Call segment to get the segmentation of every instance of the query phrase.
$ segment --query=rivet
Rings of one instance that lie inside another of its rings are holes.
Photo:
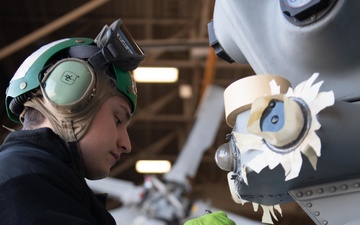
[[[26,88],[27,84],[26,82],[22,82],[20,85],[20,89],[23,90]]]
[[[271,118],[271,123],[274,124],[278,123],[279,121],[279,116],[275,115]]]
[[[313,207],[312,206],[312,203],[308,203],[305,205],[309,208]]]
[[[270,108],[274,108],[276,106],[276,102],[273,100],[271,100],[268,105],[269,105]]]
[[[127,86],[127,92],[128,94],[132,93],[132,89],[131,86]]]
[[[317,188],[317,193],[320,193],[318,194],[324,193],[324,189],[323,188],[319,188],[318,190]]]
[[[314,193],[310,190],[307,190],[305,193],[306,196],[310,196]]]
[[[360,186],[358,182],[357,182],[353,184],[354,189],[355,188],[359,188],[359,186]]]
[[[296,192],[296,196],[300,198],[303,197],[303,193],[302,192],[298,192],[297,194]]]
[[[333,187],[330,187],[329,191],[333,193],[337,191],[337,188],[335,186],[331,186]]]
[[[319,216],[320,214],[321,213],[317,211],[313,213],[316,215],[314,216]]]
[[[348,188],[348,186],[349,185],[345,184],[341,186],[342,191],[343,190],[347,190]]]
[[[329,224],[328,223],[328,221],[324,220],[323,223],[325,225]]]

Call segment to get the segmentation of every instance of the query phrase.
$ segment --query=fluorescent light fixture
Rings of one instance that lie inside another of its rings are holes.
[[[136,82],[151,83],[173,83],[177,81],[178,79],[178,69],[174,67],[139,67],[133,71],[134,78]]]
[[[171,164],[169,161],[165,160],[140,160],[136,162],[136,171],[139,173],[151,174],[158,173],[164,173],[169,172],[171,168]]]

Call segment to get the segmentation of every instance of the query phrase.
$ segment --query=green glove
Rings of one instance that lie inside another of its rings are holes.
[[[184,225],[236,225],[234,221],[230,220],[227,216],[223,211],[217,211],[217,212],[206,214],[197,218],[192,219],[185,222]]]

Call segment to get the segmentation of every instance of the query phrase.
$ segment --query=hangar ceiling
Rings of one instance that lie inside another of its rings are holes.
[[[59,39],[67,37],[95,37],[105,24],[110,24],[119,18],[123,20],[128,29],[146,53],[146,58],[140,66],[171,66],[179,68],[179,82],[168,84],[138,83],[138,107],[129,128],[129,133],[132,140],[132,153],[124,156],[112,171],[111,176],[133,181],[139,185],[143,180],[143,176],[135,172],[135,162],[139,159],[167,159],[174,162],[186,139],[195,119],[196,109],[205,87],[211,83],[225,88],[233,82],[243,77],[254,74],[253,70],[249,65],[229,64],[215,57],[213,51],[208,45],[207,24],[211,19],[215,0],[133,0],[129,1],[121,0],[96,0],[88,1],[82,0],[74,1],[68,0],[56,1],[34,0],[27,1],[14,0],[2,2],[0,26],[0,66],[1,77],[0,89],[3,100],[5,96],[5,89],[17,68],[27,56],[44,44]],[[216,206],[253,218],[260,219],[261,213],[254,213],[251,206],[239,206],[232,201],[227,187],[226,174],[217,167],[214,161],[214,155],[217,147],[225,142],[225,135],[231,131],[223,120],[212,147],[204,155],[197,175],[194,179],[194,190],[199,196],[211,199]],[[304,213],[296,204],[288,203],[283,206],[284,216],[275,224],[312,224]],[[0,115],[4,126],[21,129],[7,119],[4,103],[0,104]],[[184,85],[191,87],[192,97],[187,99],[181,98],[179,94],[179,88]],[[1,129],[1,142],[7,133],[6,129]]]

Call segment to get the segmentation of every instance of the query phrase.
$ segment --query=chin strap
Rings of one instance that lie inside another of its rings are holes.
[[[82,154],[79,147],[74,130],[72,122],[68,120],[64,121],[62,121],[62,126],[66,132],[65,134],[67,135],[66,139],[64,140],[67,140],[66,143],[68,147],[68,150],[70,154],[72,164],[74,169],[78,172],[81,177],[85,177],[86,173],[85,169],[85,165],[83,161]]]

